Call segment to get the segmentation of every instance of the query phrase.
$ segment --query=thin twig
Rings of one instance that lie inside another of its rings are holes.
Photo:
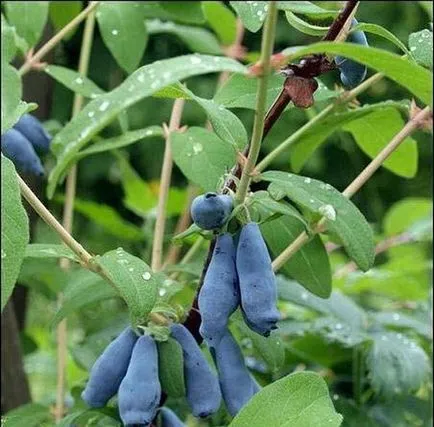
[[[256,164],[259,154],[261,145],[266,109],[267,88],[270,69],[270,60],[273,50],[275,35],[275,30],[277,19],[277,5],[274,0],[268,3],[269,9],[264,27],[261,49],[261,54],[260,61],[262,68],[262,75],[259,80],[256,98],[255,117],[249,152],[247,157],[247,161],[242,173],[238,189],[235,198],[235,203],[240,204],[244,202],[251,180],[251,174]]]
[[[57,422],[62,419],[64,415],[65,388],[66,380],[67,350],[67,320],[65,317],[58,325],[56,329],[57,341],[57,376],[56,399],[55,418]],[[97,6],[93,3],[94,6],[87,16],[80,53],[78,72],[83,76],[87,75],[88,71],[94,31],[95,19],[94,7]],[[65,200],[63,215],[63,227],[68,233],[72,233],[73,221],[74,203],[76,191],[77,171],[77,165],[73,165],[67,177],[66,185]],[[79,112],[83,105],[84,97],[76,92],[74,99],[71,117],[74,118]],[[70,260],[63,257],[60,261],[60,267],[65,271],[70,268]],[[63,293],[59,292],[57,301],[59,309],[63,303]]]
[[[21,67],[18,71],[21,76],[25,74],[32,69],[34,65],[38,63],[40,59],[41,59],[51,50],[73,29],[77,26],[97,7],[100,2],[98,1],[93,1],[79,14],[57,33],[46,43],[41,48],[38,52],[30,57]]]
[[[408,121],[406,125],[399,131],[385,147],[369,164],[344,191],[342,194],[349,198],[353,196],[372,176],[384,162],[398,147],[405,139],[421,126],[421,123],[425,120],[432,114],[429,107],[425,107],[422,111],[418,113],[415,117]],[[274,271],[278,271],[291,257],[299,249],[311,239],[304,231],[277,257],[273,261],[273,267]],[[317,225],[316,229],[312,232],[315,234],[321,231],[325,222],[324,217]]]
[[[174,101],[168,131],[166,134],[165,149],[161,174],[159,190],[159,194],[153,244],[152,255],[152,260],[151,265],[154,272],[161,270],[163,248],[164,234],[166,218],[166,206],[170,185],[173,162],[171,148],[171,133],[178,129],[180,125],[183,110],[185,103],[184,99],[179,98]]]

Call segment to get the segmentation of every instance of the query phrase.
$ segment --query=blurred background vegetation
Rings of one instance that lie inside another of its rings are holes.
[[[73,235],[92,253],[103,253],[119,246],[149,261],[160,171],[164,148],[163,138],[151,138],[122,150],[122,158],[106,153],[88,157],[79,163],[76,212]],[[69,280],[54,262],[25,259],[19,282],[28,289],[27,304],[19,306],[25,311],[25,324],[20,333],[25,365],[33,401],[50,406],[55,400],[56,368],[55,329],[50,327],[57,309],[56,294]],[[375,229],[377,241],[384,240],[390,230],[404,231],[419,220],[428,218],[432,209],[432,189],[433,149],[430,133],[417,132],[419,167],[415,177],[407,180],[382,167],[352,199]],[[378,257],[376,266],[387,265],[395,275],[384,278],[377,270],[361,284],[347,292],[356,303],[368,310],[390,310],[396,307],[427,326],[431,309],[432,243],[426,240],[397,247]],[[72,405],[72,398],[87,377],[87,369],[111,337],[115,336],[128,321],[124,306],[116,299],[108,299],[68,314],[68,340],[70,351],[68,362],[68,400]],[[246,354],[251,353],[253,370],[264,384],[296,369],[308,368],[326,372],[334,396],[351,396],[351,351],[339,344],[312,337],[296,346],[288,341],[284,368],[272,373],[251,350],[251,343],[244,340]],[[350,133],[335,132],[311,157],[299,173],[328,183],[342,191],[369,162],[370,158],[358,147]],[[432,16],[424,2],[405,1],[401,2],[372,1],[361,2],[357,15],[358,21],[381,24],[407,45],[411,33],[430,27]],[[44,101],[35,113],[53,133],[70,120],[73,93],[58,83],[30,75],[25,77],[25,101],[40,101],[34,97],[39,92]],[[111,90],[126,78],[126,73],[119,67],[106,47],[96,26],[88,76],[103,90]],[[149,97],[128,109],[129,129],[137,129],[169,121],[173,100]],[[189,53],[189,47],[173,34],[155,34],[150,37],[140,65]],[[291,109],[285,113],[265,141],[262,153],[267,153],[316,113],[314,107],[309,111]],[[409,92],[384,78],[362,94],[358,100],[363,105],[388,100],[409,99]],[[77,70],[83,29],[83,25],[56,49],[50,62]],[[185,207],[187,181],[175,165],[171,183],[177,190],[170,195],[171,210],[167,230],[167,239],[171,237],[179,215]],[[288,25],[284,15],[280,12],[276,38],[275,53],[289,46],[305,45],[314,42],[319,38],[300,33]],[[201,97],[212,98],[216,90],[218,76],[214,74],[195,77],[187,81],[189,89]],[[198,274],[207,249],[205,244],[201,253],[191,266],[190,285],[177,296],[176,303],[189,305],[193,297]],[[138,199],[145,185],[154,197],[142,202],[149,209],[145,216],[136,215],[125,203],[125,190],[128,185]],[[194,103],[187,102],[181,123],[190,126],[203,126],[207,120],[204,111]],[[58,242],[57,237],[39,220],[35,220],[33,242]],[[424,424],[393,417],[393,410],[383,411],[376,419],[382,425],[399,426]],[[261,32],[254,34],[246,31],[243,41],[249,52],[259,52]],[[250,136],[254,111],[245,109],[234,109]],[[372,46],[400,53],[392,44],[377,36],[368,33],[368,40]],[[288,152],[271,164],[270,169],[290,170]],[[56,199],[46,202],[57,218],[62,217],[60,190]],[[347,261],[339,250],[331,253],[332,272]],[[338,72],[332,72],[321,78],[330,89],[339,83]],[[119,125],[115,122],[102,132],[105,138],[119,134]],[[81,2],[50,2],[52,18],[59,12],[60,3],[78,4],[81,10]],[[98,209],[103,205],[117,212],[116,220],[111,221],[106,212]],[[344,279],[335,279],[334,289],[340,288],[345,294],[348,287]],[[431,339],[425,339],[419,343],[431,355]],[[322,7],[339,8],[342,2],[321,2]],[[294,307],[286,309],[296,318],[304,309]],[[45,163],[48,170],[54,163],[54,159],[48,157]],[[422,397],[430,396],[432,385],[428,385]],[[51,22],[46,29],[45,39],[54,28]],[[349,425],[371,425],[360,420]],[[346,411],[351,409],[337,406],[337,410]],[[374,291],[377,285],[385,292]],[[121,228],[122,223],[131,233]],[[393,215],[392,207],[399,210]],[[395,204],[404,200],[403,206]],[[210,421],[218,426],[220,421]]]

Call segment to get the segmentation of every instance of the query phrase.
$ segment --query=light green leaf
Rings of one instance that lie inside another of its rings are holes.
[[[82,1],[49,1],[49,14],[51,22],[56,32],[60,31],[64,27],[73,19],[80,13],[82,6]],[[76,26],[64,36],[64,39],[68,40],[74,35],[78,28],[78,26]]]
[[[288,23],[293,27],[302,33],[311,35],[316,36],[322,36],[327,33],[329,27],[319,26],[311,24],[303,20],[290,11],[286,11],[285,13]]]
[[[268,366],[273,373],[283,366],[285,359],[285,349],[279,333],[277,331],[273,331],[267,338],[254,332],[245,324],[243,320],[236,321],[236,325],[242,337],[250,340],[257,353]]]
[[[192,76],[213,72],[228,71],[247,73],[247,68],[233,59],[200,55],[187,55],[155,62],[138,69],[114,90],[88,103],[85,108],[58,133],[52,141],[51,148],[57,159],[57,163],[51,172],[47,189],[47,194],[51,198],[59,180],[71,163],[76,153],[88,143],[96,134],[110,123],[118,115],[130,106],[144,98],[171,84]]]
[[[241,150],[247,145],[247,133],[242,123],[235,114],[213,101],[198,97],[184,86],[181,86],[183,90],[189,97],[200,105],[206,112],[216,134],[223,140],[230,143],[235,147]]]
[[[203,2],[197,1],[163,1],[159,2],[159,6],[172,17],[176,20],[183,22],[197,24],[201,24],[205,22],[205,19],[202,10],[201,3]]]
[[[120,177],[124,193],[124,197],[123,202],[126,207],[136,214],[145,218],[151,209],[157,205],[157,196],[152,191],[148,183],[143,180],[131,166],[126,158],[120,155],[116,155],[120,171]]]
[[[402,329],[402,328],[415,330],[414,331],[430,340],[432,334],[430,325],[427,320],[425,323],[420,320],[405,314],[396,312],[379,312],[372,315],[373,321],[385,326],[388,326]]]
[[[116,249],[94,259],[102,269],[105,275],[116,288],[121,296],[125,301],[128,306],[133,325],[138,325],[147,321],[148,316],[155,304],[157,299],[157,295],[158,283],[160,279],[159,275],[154,273],[148,265],[140,259],[126,252],[121,248]]]
[[[174,161],[188,179],[200,186],[206,191],[215,191],[220,178],[235,164],[236,159],[235,150],[231,143],[220,139],[213,133],[202,128],[192,127],[185,132],[181,133],[177,132],[172,134],[171,138],[173,157]]]
[[[334,17],[340,12],[337,10],[331,10],[325,9],[311,2],[307,1],[278,1],[278,8],[282,10],[292,12],[296,14],[300,14],[309,16],[313,18],[317,18],[321,19],[330,17]]]
[[[323,298],[329,297],[331,290],[331,273],[330,264],[327,253],[320,237],[315,235],[312,240],[297,251],[281,268],[281,272],[293,278],[313,293]],[[265,240],[275,258],[304,231],[304,225],[296,218],[288,216],[284,216],[263,224],[260,227]]]
[[[369,372],[369,378],[372,386],[376,392],[386,397],[391,398],[396,395],[407,394],[411,392],[417,391],[422,384],[427,381],[430,370],[430,363],[427,355],[422,348],[413,341],[404,336],[400,333],[384,332],[380,332],[372,334],[374,342],[367,356],[367,365]]]
[[[384,38],[388,40],[400,49],[411,58],[411,54],[404,44],[392,33],[380,25],[368,23],[358,23],[356,26],[351,28],[350,33],[358,31],[363,31],[366,33],[371,33],[379,36]]]
[[[108,233],[123,240],[134,241],[138,241],[143,240],[144,234],[140,228],[122,218],[116,210],[110,206],[88,200],[84,200],[75,198],[74,203],[74,210],[80,213],[103,228]],[[64,202],[64,197],[56,197],[55,201]]]
[[[29,427],[37,427],[42,426],[44,422],[49,420],[51,417],[50,409],[48,407],[38,404],[31,403],[20,406],[8,412],[2,416],[2,427],[20,427],[24,426]]]
[[[91,155],[113,150],[124,147],[143,140],[147,138],[158,137],[163,137],[163,129],[159,126],[148,126],[150,127],[127,132],[119,136],[113,137],[94,144],[88,148],[77,153],[76,158],[80,159]]]
[[[360,307],[350,298],[338,291],[333,291],[328,299],[321,298],[309,292],[297,282],[288,280],[283,275],[277,275],[277,283],[279,299],[293,303],[333,318],[337,321],[341,322],[341,326],[345,325],[356,331],[366,329],[368,323],[365,311]]]
[[[364,217],[354,204],[333,187],[320,181],[298,175],[275,171],[269,171],[261,175],[263,180],[272,182],[268,189],[273,198],[278,193],[283,193],[292,200],[310,212],[321,215],[326,219],[325,223],[328,229],[339,237],[347,253],[364,272],[373,266],[375,255],[375,250],[372,230]]]
[[[75,254],[67,247],[63,245],[53,244],[42,244],[37,243],[33,244],[28,244],[25,251],[25,257],[34,258],[67,258],[77,263],[79,260]]]
[[[17,48],[15,42],[15,29],[9,25],[3,15],[1,13],[1,41],[2,45],[1,50],[1,64],[5,64],[11,61],[15,56]]]
[[[100,88],[91,80],[88,77],[80,75],[79,73],[75,71],[61,66],[51,65],[44,68],[45,72],[57,81],[72,91],[81,95],[88,98],[94,98],[106,92]]]
[[[418,221],[432,214],[433,208],[433,203],[431,199],[427,198],[408,197],[394,204],[387,212],[383,220],[383,225],[386,236],[394,236],[406,231],[414,224]]]
[[[202,8],[207,22],[218,36],[223,45],[231,45],[235,41],[236,35],[236,18],[230,9],[225,6],[221,1],[204,1],[202,4]]]
[[[262,26],[265,20],[267,14],[268,6],[268,2],[264,1],[246,2],[248,1],[230,1],[230,5],[234,8],[237,14],[241,20],[243,24],[249,31],[253,32],[257,32]]]
[[[371,158],[375,158],[381,151],[404,126],[405,123],[400,114],[396,109],[389,107],[372,112],[348,123],[343,125],[342,129],[352,133],[359,147]],[[381,165],[398,175],[406,178],[410,178],[414,177],[417,171],[418,161],[418,151],[416,141],[408,136],[393,153]]]
[[[417,63],[423,66],[432,70],[433,66],[433,36],[432,31],[425,29],[415,33],[410,34],[409,39],[409,47],[411,52]]]
[[[178,24],[171,22],[162,22],[161,20],[155,19],[155,20],[146,20],[146,26],[149,34],[169,33],[179,37],[193,52],[216,55],[222,54],[222,51],[217,40],[213,34],[207,30],[203,28]]]
[[[8,22],[16,28],[18,34],[28,42],[30,47],[35,46],[41,36],[48,17],[49,5],[49,1],[8,1],[4,3]]]
[[[214,97],[214,101],[228,108],[241,108],[256,109],[256,98],[258,79],[249,78],[243,75],[239,75],[235,74],[230,78],[225,83],[219,90]],[[268,109],[282,90],[285,77],[276,73],[270,76],[267,88],[267,99],[266,104]],[[320,80],[317,80],[319,86],[314,95],[315,102],[321,102],[338,96],[338,92],[327,88]],[[293,108],[291,102],[287,108]]]
[[[262,427],[266,426],[281,427],[310,427],[317,426],[340,427],[343,417],[335,411],[326,383],[322,377],[313,372],[298,372],[286,376],[265,387],[251,398],[228,426],[233,427]]]
[[[362,107],[345,112],[333,114],[316,123],[307,130],[297,141],[291,150],[291,157],[290,159],[292,168],[296,172],[300,171],[304,164],[315,150],[334,132],[340,129],[343,125],[352,121],[363,117],[375,111],[380,111],[384,109],[395,108],[406,108],[406,104],[400,102],[387,101],[371,105],[365,105]]]
[[[105,44],[110,51],[117,62],[127,73],[132,73],[139,64],[144,52],[148,39],[146,28],[143,19],[140,2],[101,2],[96,13],[96,18]]]
[[[19,105],[21,96],[21,80],[15,68],[8,64],[2,63],[1,82],[1,132],[2,134],[13,126],[18,120],[20,116],[17,117],[16,110]]]
[[[183,363],[183,353],[180,344],[174,339],[169,337],[167,341],[157,343],[159,359],[159,377],[162,389],[169,397],[178,398],[185,396],[184,368]]]
[[[22,204],[18,181],[15,169],[11,161],[1,154],[1,236],[2,240],[1,257],[1,311],[4,308],[13,290],[20,271],[21,266],[29,239],[29,223],[27,214]]]
[[[286,61],[291,62],[298,58],[311,54],[318,53],[325,53],[343,56],[356,61],[376,70],[405,88],[410,91],[413,95],[419,98],[427,105],[432,106],[432,94],[433,88],[431,72],[409,60],[387,51],[376,48],[363,46],[352,43],[321,42],[310,45],[309,47],[299,49],[295,52],[283,51],[283,55],[287,55]],[[412,76],[411,80],[407,76]]]
[[[81,309],[96,302],[111,298],[119,297],[119,295],[114,288],[98,275],[86,270],[78,270],[69,279],[63,292],[63,301],[61,306],[57,311],[54,316],[51,323],[51,327],[55,327],[61,320],[70,314],[78,312]]]

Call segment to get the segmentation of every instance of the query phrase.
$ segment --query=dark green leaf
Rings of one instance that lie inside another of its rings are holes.
[[[307,1],[278,1],[278,8],[282,10],[292,12],[296,14],[300,14],[310,16],[316,18],[322,18],[335,17],[339,11],[335,10],[331,10],[325,9],[311,2]]]
[[[77,256],[67,247],[63,245],[51,244],[43,244],[35,243],[33,244],[28,244],[25,251],[25,257],[36,258],[67,258],[75,262],[79,262]]]
[[[51,172],[47,189],[49,197],[53,196],[56,185],[73,160],[77,152],[85,146],[95,135],[112,121],[119,114],[133,104],[167,86],[191,76],[213,72],[228,71],[245,73],[248,69],[232,59],[199,55],[187,55],[155,62],[139,69],[126,79],[122,84],[112,91],[100,96],[87,104],[85,108],[58,133],[52,141],[51,148],[57,159],[57,163]]]
[[[307,22],[303,20],[290,11],[286,11],[285,13],[287,20],[292,27],[305,34],[316,36],[322,36],[326,34],[328,30],[328,27],[314,25]]]
[[[243,24],[249,31],[253,32],[257,32],[262,26],[265,20],[267,14],[268,6],[268,2],[264,1],[248,1],[230,1],[230,5],[234,8],[237,14],[241,20]]]
[[[168,396],[176,398],[185,396],[184,370],[183,361],[183,353],[180,344],[175,340],[169,337],[167,341],[157,343],[158,347],[159,363],[159,378],[161,383],[162,389]]]
[[[417,63],[423,66],[432,70],[433,66],[433,36],[432,31],[425,29],[415,33],[410,34],[409,39],[409,44],[410,50]]]
[[[298,372],[284,377],[264,388],[255,395],[251,399],[236,416],[229,427],[262,427],[266,426],[281,427],[287,427],[294,426],[301,427],[320,426],[339,427],[342,421],[342,416],[335,411],[326,382],[317,374],[313,372]]]
[[[133,324],[137,325],[147,320],[149,314],[154,306],[157,299],[157,295],[158,283],[160,279],[158,275],[152,272],[151,268],[142,260],[126,252],[121,248],[108,252],[101,256],[96,257],[97,264],[102,268],[103,272],[118,291],[121,296],[125,301],[129,309]]]
[[[11,161],[1,154],[1,236],[2,240],[1,257],[1,311],[4,308],[13,290],[20,271],[21,266],[29,239],[29,223],[27,214],[22,204],[19,186],[15,169]]]
[[[307,177],[275,171],[270,171],[262,174],[262,179],[272,182],[268,189],[273,198],[278,193],[283,193],[292,200],[310,212],[324,216],[326,227],[339,237],[347,253],[363,271],[369,270],[373,265],[375,257],[375,250],[372,230],[363,215],[351,201],[330,185]]]
[[[231,45],[235,41],[236,35],[236,19],[232,11],[219,1],[204,1],[202,4],[202,8],[206,18],[207,22],[218,36],[223,45]]]
[[[200,1],[163,1],[159,2],[159,6],[172,17],[176,20],[183,22],[197,24],[201,24],[205,22],[205,19],[202,10]]]
[[[51,22],[53,25],[56,32],[60,31],[66,25],[80,13],[82,6],[82,1],[49,1],[49,14]],[[79,27],[75,27],[69,32],[68,32],[64,38],[66,40],[70,39],[75,33]]]
[[[40,427],[43,423],[51,418],[51,414],[49,408],[45,406],[38,404],[31,403],[29,404],[23,405],[6,413],[2,418],[2,427]]]
[[[282,266],[281,271],[287,275],[293,278],[313,293],[323,298],[327,298],[330,294],[331,290],[331,274],[330,265],[327,253],[323,244],[319,236],[315,236],[309,243],[305,245],[298,251]],[[304,226],[298,219],[290,216],[285,216],[263,224],[260,227],[267,244],[274,256],[277,256],[304,231]]]
[[[215,191],[220,180],[225,173],[233,167],[236,159],[234,146],[231,143],[220,139],[213,133],[201,128],[193,127],[182,133],[173,133],[171,137],[173,156],[174,161],[188,179],[201,187],[206,191]]]
[[[141,10],[141,6],[140,2],[101,2],[96,13],[96,17],[104,42],[120,66],[128,73],[132,73],[139,64],[147,44],[148,37]]]

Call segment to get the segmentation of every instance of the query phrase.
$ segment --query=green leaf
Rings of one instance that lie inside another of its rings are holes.
[[[285,13],[288,23],[293,27],[299,31],[305,34],[316,36],[324,36],[327,32],[329,27],[319,26],[311,24],[303,20],[290,11],[286,11]]]
[[[96,17],[103,40],[117,62],[127,73],[132,73],[139,64],[144,52],[148,39],[146,28],[143,19],[140,2],[101,2],[96,13]]]
[[[201,4],[203,2],[195,1],[163,1],[159,2],[159,6],[166,12],[171,16],[177,20],[183,22],[197,24],[201,24],[205,22],[205,19],[202,11]]]
[[[431,328],[428,322],[423,322],[415,318],[405,314],[396,312],[379,312],[372,315],[373,321],[385,326],[388,326],[396,328],[400,328],[411,329],[417,333],[429,339],[430,339],[432,335]]]
[[[243,320],[241,320],[236,322],[236,326],[243,338],[248,338],[259,355],[268,366],[273,373],[282,367],[285,361],[285,349],[279,333],[276,331],[272,332],[269,337],[262,336],[254,332],[245,324]]]
[[[62,1],[49,1],[49,14],[51,22],[52,23],[56,33],[64,27],[81,12],[82,5],[82,1],[70,1],[66,2]],[[76,26],[64,36],[65,41],[69,39],[74,35],[78,28],[78,26]]]
[[[409,47],[411,52],[417,63],[424,67],[428,68],[432,70],[433,66],[433,35],[431,31],[425,29],[415,33],[410,34],[409,39]]]
[[[67,247],[63,245],[53,244],[42,244],[37,243],[33,244],[28,244],[25,250],[25,257],[34,258],[67,258],[75,262],[79,262],[79,260],[75,254]]]
[[[111,122],[119,114],[133,104],[165,87],[188,77],[212,72],[229,71],[246,73],[248,69],[233,59],[200,55],[188,55],[155,62],[138,69],[113,91],[107,93],[88,103],[85,108],[56,135],[51,144],[51,148],[57,159],[57,163],[50,173],[47,194],[51,198],[59,180],[71,163],[77,152],[87,144],[94,136]]]
[[[123,202],[126,207],[137,215],[145,218],[151,209],[157,205],[158,200],[156,195],[152,191],[148,183],[141,179],[137,172],[132,168],[127,159],[120,155],[116,155],[120,170],[120,177],[124,193],[124,197]]]
[[[64,318],[72,313],[76,313],[81,309],[87,306],[106,299],[118,297],[119,296],[115,289],[111,286],[103,279],[98,275],[86,270],[78,270],[69,279],[63,292],[63,300],[62,304],[53,317],[51,325],[53,328]]]
[[[144,239],[144,234],[140,228],[125,220],[121,217],[115,209],[107,205],[90,201],[74,198],[74,210],[80,213],[103,228],[108,233],[123,240],[140,241]],[[63,203],[65,197],[57,197],[56,200]]]
[[[113,137],[94,144],[88,148],[77,153],[76,158],[80,159],[91,155],[113,150],[124,147],[143,140],[147,138],[158,137],[163,137],[163,129],[159,126],[148,126],[150,127],[127,132],[119,136]]]
[[[310,212],[324,216],[327,228],[339,237],[347,253],[363,271],[369,270],[373,265],[375,257],[375,250],[372,230],[363,215],[352,202],[333,187],[320,181],[298,175],[275,171],[269,171],[261,175],[263,180],[272,182],[268,189],[273,198],[278,193],[283,193],[292,200]]]
[[[216,55],[222,54],[222,51],[217,40],[213,34],[207,30],[203,28],[178,24],[171,22],[163,22],[157,19],[152,20],[146,20],[146,26],[149,34],[169,33],[179,37],[193,52]]]
[[[183,363],[183,353],[180,344],[174,339],[169,337],[168,341],[161,342],[157,342],[159,359],[159,377],[162,389],[169,397],[178,398],[185,396],[184,368]]]
[[[256,98],[258,79],[250,78],[243,75],[236,74],[229,78],[218,91],[214,97],[214,101],[228,108],[241,108],[256,109]],[[269,76],[269,81],[267,87],[267,99],[266,104],[268,109],[282,90],[285,77],[278,74],[274,74]],[[321,102],[338,96],[338,92],[327,88],[320,80],[317,80],[319,86],[314,95],[315,102]],[[291,103],[286,109],[293,108]]]
[[[221,43],[224,45],[231,45],[236,40],[236,18],[230,9],[225,6],[221,1],[204,1],[202,4],[202,8],[207,22],[219,38]]]
[[[391,398],[396,395],[407,394],[418,390],[423,383],[427,380],[430,370],[430,364],[428,356],[421,347],[400,333],[384,332],[371,334],[374,340],[367,356],[367,365],[369,372],[369,379],[374,390],[378,393],[386,397]]]
[[[320,237],[317,235],[308,243],[301,248],[282,266],[281,271],[285,274],[293,278],[313,293],[323,298],[329,297],[331,290],[331,272],[330,265],[327,253]],[[304,231],[304,226],[298,219],[288,216],[284,216],[269,222],[262,224],[260,228],[266,242],[274,256],[277,256]]]
[[[58,82],[60,83],[72,91],[81,95],[88,98],[94,98],[105,93],[105,91],[100,88],[91,80],[87,77],[82,75],[75,71],[61,66],[51,65],[44,68],[44,71]]]
[[[13,126],[18,120],[20,116],[17,117],[17,109],[20,103],[21,93],[21,80],[15,68],[8,64],[2,63],[1,84],[1,132],[2,134]]]
[[[278,1],[278,8],[282,10],[292,12],[296,14],[300,14],[309,16],[313,18],[317,18],[321,19],[330,17],[334,17],[340,12],[337,10],[331,10],[325,9],[311,2],[307,1]]]
[[[101,256],[96,257],[95,261],[102,268],[105,275],[116,288],[121,296],[125,301],[128,306],[133,325],[138,325],[147,320],[148,316],[156,302],[159,276],[152,272],[151,268],[142,260],[126,252],[121,248],[108,252]]]
[[[432,106],[432,73],[415,63],[390,52],[376,48],[363,46],[352,43],[321,42],[310,45],[309,47],[299,49],[295,52],[283,51],[283,55],[287,55],[286,61],[291,62],[298,58],[315,53],[326,53],[336,55],[340,55],[356,61],[376,70],[402,86],[408,90],[415,96],[419,98],[427,105]],[[411,75],[411,80],[407,77]]]
[[[184,86],[182,89],[190,98],[196,102],[205,110],[210,121],[213,127],[214,132],[223,140],[230,143],[241,150],[247,145],[247,133],[242,122],[235,114],[213,101],[198,97]]]
[[[174,161],[188,179],[201,187],[206,191],[215,191],[219,181],[224,174],[226,172],[232,168],[236,160],[235,150],[231,143],[226,141],[222,140],[213,133],[202,128],[192,127],[185,132],[181,133],[177,132],[172,134],[171,138],[173,157]]]
[[[295,172],[299,172],[313,152],[334,132],[340,129],[344,125],[371,113],[380,110],[396,108],[403,109],[407,106],[401,102],[386,101],[375,104],[369,105],[341,113],[336,113],[329,116],[324,119],[319,121],[309,128],[297,141],[291,150],[291,165]]]
[[[1,53],[1,64],[5,64],[11,61],[15,56],[17,48],[15,42],[15,29],[9,25],[3,15],[1,13],[1,40],[2,44]]]
[[[313,372],[298,372],[282,378],[267,386],[257,393],[251,399],[236,416],[230,424],[230,427],[262,427],[266,426],[281,427],[287,427],[294,426],[301,427],[322,426],[339,427],[342,421],[342,416],[335,411],[326,383],[319,375]]]
[[[253,32],[257,32],[262,26],[265,20],[267,14],[268,6],[268,2],[264,1],[246,2],[248,1],[229,1],[230,5],[234,8],[237,14],[241,20],[243,24],[249,31]]]
[[[379,36],[384,38],[388,40],[400,49],[411,58],[411,54],[404,44],[392,33],[380,25],[368,23],[358,23],[356,26],[351,28],[350,33],[358,31],[363,31],[366,33],[371,33]]]
[[[20,406],[6,413],[2,418],[2,427],[20,427],[24,426],[29,427],[37,427],[42,426],[44,422],[49,420],[51,417],[50,409],[48,407],[38,404],[31,403]]]
[[[368,324],[367,317],[365,311],[350,298],[338,291],[333,291],[328,299],[324,299],[312,294],[304,289],[299,283],[285,279],[282,275],[277,275],[277,282],[279,299],[293,303],[300,306],[304,307],[333,318],[338,321],[354,330],[365,330]]]
[[[21,266],[29,239],[29,223],[27,214],[22,204],[18,181],[14,166],[10,160],[1,155],[1,235],[2,239],[1,258],[1,311],[4,308],[13,290],[20,271]]]
[[[384,233],[388,236],[394,236],[406,231],[418,221],[432,214],[433,208],[433,203],[431,199],[427,198],[408,197],[394,204],[387,212],[383,220]]]
[[[5,4],[5,8],[8,21],[11,25],[15,26],[17,33],[27,41],[31,47],[35,46],[41,36],[48,17],[49,3],[48,1],[7,1]]]
[[[405,123],[400,114],[395,108],[390,107],[375,111],[362,117],[343,125],[342,129],[346,131],[351,132],[359,147],[372,159],[376,157],[400,130],[404,127]],[[406,137],[400,145],[381,165],[398,175],[407,178],[411,178],[416,175],[418,163],[418,151],[416,141],[410,137]]]

